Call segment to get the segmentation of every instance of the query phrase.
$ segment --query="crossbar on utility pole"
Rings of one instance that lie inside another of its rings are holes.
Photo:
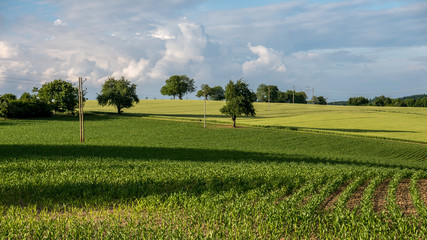
[[[82,77],[79,77],[79,113],[79,119],[80,137],[80,142],[84,142],[84,127],[83,110],[83,86]]]

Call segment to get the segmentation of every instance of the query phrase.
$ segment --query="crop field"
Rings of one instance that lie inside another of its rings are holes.
[[[319,131],[301,131],[295,128],[265,127],[280,126],[279,119],[293,112],[279,113],[280,107],[271,105],[270,112],[258,111],[260,122],[255,118],[238,119],[245,127],[233,129],[220,123],[229,121],[214,111],[209,113],[211,120],[205,130],[199,120],[203,113],[202,101],[181,101],[186,107],[171,106],[168,115],[162,101],[141,101],[141,103],[121,116],[109,113],[114,108],[102,108],[89,101],[86,107],[89,112],[85,117],[86,143],[79,143],[78,116],[58,116],[48,119],[18,120],[0,120],[0,239],[37,239],[41,238],[114,239],[320,239],[328,238],[348,239],[427,239],[427,147],[425,138],[412,135],[408,142]],[[414,116],[424,115],[426,110],[390,108],[383,111],[414,112]],[[425,126],[402,126],[398,131],[421,132]],[[398,132],[389,132],[386,138],[406,139]],[[294,108],[294,112],[313,111],[310,105],[306,110]],[[355,114],[352,109],[343,109],[343,114]],[[273,116],[267,121],[275,108],[277,119]],[[193,112],[198,107],[201,113]],[[349,128],[343,124],[340,128]]]
[[[242,117],[237,119],[237,125],[292,128],[305,131],[324,132],[352,135],[367,136],[382,138],[400,139],[406,141],[427,142],[427,108],[378,107],[368,106],[331,106],[296,104],[270,103],[270,109],[267,103],[255,103],[256,117]],[[133,108],[124,110],[128,113],[140,114],[145,117],[175,119],[186,119],[199,120],[203,119],[204,109],[203,101],[199,100],[140,100],[142,101]],[[224,101],[207,101],[207,121],[231,124],[231,119],[220,113],[219,110],[225,103]],[[88,101],[85,108],[90,111],[102,111],[115,112],[116,110],[111,107],[101,107],[97,105],[96,101]]]

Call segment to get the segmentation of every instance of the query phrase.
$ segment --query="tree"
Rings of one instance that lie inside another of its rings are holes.
[[[209,100],[213,100],[220,101],[225,99],[225,93],[224,89],[220,86],[214,86],[216,87],[212,87],[210,92],[209,97],[208,95]]]
[[[182,98],[185,94],[190,93],[195,91],[194,82],[194,80],[190,78],[185,75],[174,75],[165,81],[166,83],[161,89],[160,91],[162,95],[167,95],[171,96],[175,99],[177,95],[181,101],[183,99]]]
[[[41,100],[47,102],[51,107],[54,112],[62,112],[69,111],[73,112],[78,105],[78,88],[73,86],[72,84],[63,80],[59,79],[55,79],[54,81],[47,83],[43,84],[40,89],[34,88],[33,91],[37,93],[37,97]]]
[[[355,97],[349,98],[349,100],[347,102],[348,105],[359,106],[365,105],[365,106],[369,104],[369,99],[365,98],[361,96],[359,97]]]
[[[136,93],[136,86],[122,76],[121,79],[117,80],[113,77],[110,77],[103,85],[101,92],[102,93],[97,95],[98,104],[102,106],[109,105],[117,107],[118,114],[121,114],[123,108],[128,108],[133,107],[133,103],[138,103],[139,99]]]
[[[268,102],[270,99],[270,102],[279,102],[279,98],[280,92],[277,86],[273,85],[270,85],[260,84],[257,89],[256,95],[258,100],[262,102]]]
[[[196,96],[199,97],[203,96],[204,98],[204,126],[206,129],[206,101],[209,94],[210,96],[211,89],[208,84],[202,84],[201,88],[202,89],[198,91]]]
[[[386,97],[383,95],[379,97],[375,97],[373,101],[373,105],[376,106],[388,106],[392,104],[392,100],[388,97]]]
[[[25,92],[21,95],[20,100],[25,101],[30,101],[34,98],[33,97],[30,93],[26,92]]]
[[[198,97],[204,97],[204,98],[206,101],[208,97],[211,93],[211,89],[208,84],[202,84],[201,86],[201,90],[198,91],[196,95]]]
[[[236,120],[237,116],[243,116],[241,115],[250,116],[255,116],[255,110],[253,104],[254,101],[256,101],[256,94],[249,89],[247,83],[240,79],[235,84],[231,79],[226,87],[225,92],[226,105],[220,109],[220,112],[226,115],[230,116],[233,122],[233,127],[236,127]]]
[[[9,101],[15,100],[17,99],[16,95],[9,93],[5,94],[0,96],[0,103],[6,102]]]
[[[322,105],[327,105],[327,101],[326,101],[325,97],[321,96],[317,97],[315,97],[315,102],[313,103],[317,104]]]

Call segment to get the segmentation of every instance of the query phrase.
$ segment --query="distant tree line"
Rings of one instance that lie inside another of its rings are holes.
[[[389,97],[386,97],[383,95],[370,100],[370,99],[363,97],[355,97],[349,98],[348,102],[347,100],[347,105],[360,106],[385,106],[408,107],[427,107],[427,95],[423,94],[425,95],[415,95],[402,98],[398,98],[394,99]]]

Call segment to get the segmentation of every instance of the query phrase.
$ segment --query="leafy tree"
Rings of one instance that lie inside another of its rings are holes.
[[[299,92],[295,92],[295,103],[298,103],[307,104],[307,96],[305,92],[301,91]]]
[[[198,91],[196,95],[198,97],[204,97],[204,98],[206,101],[208,97],[211,93],[211,89],[208,84],[202,84],[201,86],[201,90]]]
[[[194,80],[190,78],[185,75],[174,75],[165,81],[166,83],[161,89],[160,91],[162,95],[167,95],[171,96],[175,99],[177,95],[181,101],[183,99],[182,98],[185,94],[190,93],[195,91],[194,82]]]
[[[424,98],[418,98],[415,103],[414,106],[417,107],[427,107],[427,97],[422,97]]]
[[[383,95],[379,97],[375,97],[373,101],[373,105],[376,106],[387,106],[391,105],[392,101],[391,98],[387,97],[386,97]]]
[[[317,97],[315,97],[315,102],[313,103],[317,104],[322,105],[327,105],[327,102],[325,97],[321,96]]]
[[[292,101],[292,91],[288,90],[288,91],[284,92],[282,92],[280,91],[278,95],[278,101],[276,102],[283,103],[291,103]],[[288,94],[288,92],[289,91],[290,91],[290,94]]]
[[[405,99],[404,102],[405,105],[409,107],[414,107],[416,102],[416,100],[414,99]]]
[[[33,97],[30,93],[26,92],[25,92],[21,95],[20,100],[27,101],[29,101],[33,99]]]
[[[365,98],[361,96],[362,97],[357,97],[349,98],[348,102],[346,103],[349,105],[357,106],[368,105],[369,103],[369,99]]]
[[[55,112],[62,112],[69,111],[73,112],[78,105],[78,88],[75,87],[70,83],[60,79],[57,79],[51,82],[43,84],[40,89],[34,88],[33,91],[37,93],[37,97],[41,100],[47,102]]]
[[[16,95],[10,93],[6,93],[8,94],[1,95],[0,99],[0,103],[6,102],[8,101],[15,100],[17,99]]]
[[[210,95],[207,97],[211,100],[213,100],[220,101],[225,99],[225,93],[224,89],[220,86],[216,86],[211,88]]]
[[[279,98],[280,92],[277,86],[273,85],[270,85],[260,84],[257,89],[256,95],[258,100],[262,102],[268,102],[269,93],[270,91],[270,102],[279,102]]]
[[[230,116],[233,122],[233,127],[236,127],[236,120],[237,116],[243,116],[241,115],[250,116],[255,116],[255,110],[253,104],[254,101],[256,101],[256,94],[249,89],[247,83],[240,79],[235,84],[231,79],[226,87],[225,92],[226,105],[220,109],[220,112],[226,115]]]
[[[97,95],[98,104],[102,106],[109,105],[117,107],[118,114],[121,114],[123,108],[128,108],[133,107],[133,103],[138,103],[139,99],[136,93],[136,86],[122,76],[121,79],[117,80],[113,77],[110,77],[103,85],[101,92],[102,93]]]

